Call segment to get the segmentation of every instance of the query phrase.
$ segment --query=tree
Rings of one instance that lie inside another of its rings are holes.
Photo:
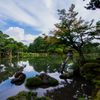
[[[91,10],[96,10],[96,8],[100,8],[100,0],[90,0],[89,4],[86,4],[88,5],[84,7],[88,10],[93,9]],[[85,1],[86,0],[84,0],[84,1]]]
[[[12,57],[12,51],[14,48],[18,48],[17,45],[16,43],[15,45],[15,42],[13,38],[9,38],[9,40],[8,38],[6,42],[7,44],[5,47],[6,51],[8,51],[10,55],[10,60]]]
[[[91,25],[93,24],[93,20],[90,21],[92,22],[86,22],[80,17],[78,20],[76,17],[78,14],[79,13],[74,11],[75,6],[76,5],[72,4],[68,11],[69,11],[67,14],[65,9],[59,10],[58,11],[59,16],[60,14],[60,18],[61,22],[56,24],[55,25],[57,29],[50,32],[53,34],[53,35],[56,41],[57,41],[61,44],[65,44],[67,46],[71,46],[69,47],[73,48],[79,53],[81,60],[84,60],[85,59],[81,49],[83,48],[81,47],[85,44],[86,44],[90,43],[93,39],[100,39],[95,37],[98,36],[98,32],[97,34],[95,26]]]
[[[10,36],[6,34],[4,34],[0,29],[0,58],[1,56],[1,49],[3,49],[5,43],[5,39]]]

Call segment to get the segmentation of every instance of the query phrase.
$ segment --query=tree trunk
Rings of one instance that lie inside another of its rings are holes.
[[[81,60],[85,60],[84,56],[80,48],[79,50],[77,50],[81,59]]]

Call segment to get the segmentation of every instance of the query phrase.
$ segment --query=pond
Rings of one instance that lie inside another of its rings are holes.
[[[79,76],[75,77],[71,78],[73,79],[68,79],[64,80],[59,78],[60,73],[58,71],[61,67],[62,63],[64,62],[66,58],[62,57],[36,57],[34,58],[28,58],[22,59],[16,60],[18,59],[12,59],[12,61],[6,60],[1,61],[0,68],[0,100],[5,100],[9,97],[15,95],[19,92],[23,90],[28,91],[38,92],[38,97],[46,96],[52,100],[76,100],[80,97],[83,97],[88,100],[93,90],[93,84],[92,84],[89,82],[88,82],[83,78]],[[21,71],[26,74],[26,78],[31,77],[44,72],[51,76],[55,78],[59,81],[59,84],[55,86],[49,86],[35,87],[29,88],[25,86],[25,82],[18,84],[13,84],[11,83],[11,79],[15,77],[14,76],[15,72],[19,72],[17,71]],[[71,63],[71,61],[67,62],[70,63]]]

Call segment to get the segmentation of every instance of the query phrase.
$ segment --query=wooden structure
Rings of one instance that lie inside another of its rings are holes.
[[[69,59],[73,59],[72,60],[74,63],[75,61],[73,58],[73,53],[74,49],[70,48],[71,49],[67,49],[68,51],[67,57],[68,56],[64,63],[62,64],[60,72],[63,73],[63,71],[65,67],[65,66]]]

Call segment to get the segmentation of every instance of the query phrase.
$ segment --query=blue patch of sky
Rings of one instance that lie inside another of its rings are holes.
[[[4,25],[2,25],[1,30],[2,31],[6,30],[10,27],[18,27],[24,29],[24,34],[26,34],[37,35],[41,33],[41,31],[36,30],[35,27],[30,26],[26,25],[23,23],[19,24],[21,23],[14,21],[10,20],[6,20],[6,24]]]

